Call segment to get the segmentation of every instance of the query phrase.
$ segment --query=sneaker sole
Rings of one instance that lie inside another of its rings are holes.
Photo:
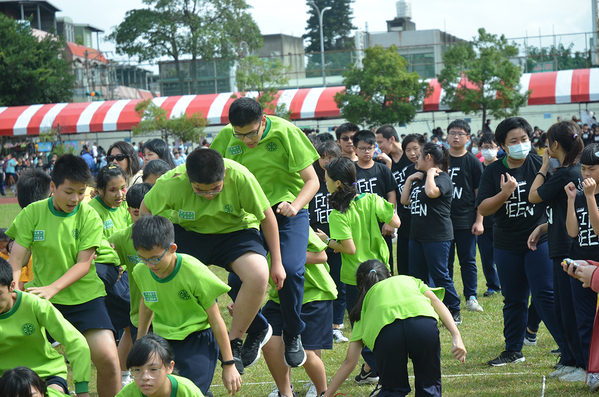
[[[524,339],[523,344],[529,346],[535,346],[537,345],[537,341],[536,340],[534,341],[529,341],[526,339]]]
[[[523,358],[520,358],[510,362],[500,363],[494,364],[496,363],[489,363],[490,366],[498,367],[499,366],[505,366],[509,364],[513,364],[525,362],[525,357],[521,357]]]
[[[344,340],[338,339],[334,339],[335,343],[345,343],[350,341],[348,339]]]
[[[378,384],[379,380],[379,377],[369,377],[371,378],[366,378],[359,381],[354,379],[357,384],[362,385],[368,384],[373,385],[374,385]]]
[[[290,365],[287,361],[286,357],[284,355],[284,360],[286,365],[291,368],[294,368],[303,366],[307,359],[307,356],[304,349],[304,353],[302,361],[298,365],[294,366]]]
[[[260,344],[256,358],[248,365],[244,365],[245,368],[251,367],[255,365],[258,361],[260,358],[260,352],[262,348],[270,339],[272,335],[273,331],[272,327],[269,323],[269,326],[268,331],[265,337]]]

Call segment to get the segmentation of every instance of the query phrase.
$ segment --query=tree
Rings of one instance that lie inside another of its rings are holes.
[[[63,55],[65,44],[64,40],[52,35],[40,40],[31,34],[31,28],[26,24],[13,20],[0,13],[0,106],[11,106],[67,102],[72,100],[74,88],[75,77],[71,71],[70,63],[66,61]]]
[[[62,141],[62,137],[60,133],[60,125],[58,129],[52,129],[48,131],[41,132],[39,136],[40,142],[51,142],[52,144],[51,153],[55,154],[59,157],[63,155],[68,153],[77,155],[77,153],[74,147],[68,146]]]
[[[241,42],[246,42],[251,50],[261,48],[262,39],[259,29],[248,12],[249,6],[245,0],[142,0],[149,8],[128,11],[124,20],[107,38],[116,44],[117,53],[137,58],[140,62],[151,61],[161,57],[167,57],[174,60],[176,71],[180,86],[181,93],[188,93],[184,88],[185,74],[180,64],[183,59],[191,59],[191,69],[189,73],[193,83],[193,91],[198,92],[197,84],[198,78],[197,59],[210,60],[217,58],[231,58],[236,56]]]
[[[438,76],[438,81],[446,93],[442,103],[457,111],[461,111],[467,114],[474,114],[482,110],[482,131],[484,126],[488,113],[499,119],[519,114],[519,108],[526,105],[530,92],[520,93],[520,79],[522,75],[522,68],[509,60],[518,55],[518,47],[514,44],[509,44],[504,35],[498,36],[486,32],[484,28],[478,30],[479,36],[470,43],[462,43],[449,47],[443,55],[444,68]],[[463,82],[462,77],[467,77],[468,85]]]
[[[585,69],[591,67],[592,63],[590,50],[585,52],[573,51],[574,43],[571,43],[567,48],[561,43],[556,47],[552,46],[539,48],[534,46],[528,46],[524,48],[527,56],[526,61],[527,62],[526,69],[527,72],[532,72],[537,64],[541,62],[557,62],[557,69],[554,64],[554,70]]]
[[[421,108],[424,99],[428,94],[431,86],[425,81],[421,81],[417,72],[407,73],[407,61],[397,52],[398,48],[394,45],[386,49],[378,45],[365,50],[365,57],[363,61],[363,70],[351,64],[347,71],[343,73],[345,90],[335,95],[335,100],[344,118],[356,124],[366,124],[371,127],[375,127],[385,124],[396,124],[407,123],[414,119],[417,109]]]
[[[282,104],[276,107],[273,102],[277,99],[278,88],[287,84],[289,80],[287,74],[290,70],[290,66],[285,66],[280,58],[261,58],[253,55],[246,57],[240,61],[236,73],[236,81],[240,92],[255,91],[259,94],[255,99],[261,104],[262,108],[271,112],[278,116],[288,119],[291,112]]]
[[[166,110],[154,104],[151,99],[139,102],[134,109],[141,119],[140,123],[136,126],[132,128],[133,134],[137,135],[145,133],[160,132],[162,139],[168,143],[169,136],[184,142],[199,142],[204,136],[204,128],[208,125],[208,121],[199,112],[189,116],[185,113],[177,117],[168,118]]]

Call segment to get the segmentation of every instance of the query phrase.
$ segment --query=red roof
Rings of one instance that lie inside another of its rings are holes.
[[[101,52],[95,49],[91,48],[71,42],[67,42],[67,47],[69,52],[75,57],[86,58],[85,52],[88,51],[88,58],[91,60],[95,60],[104,63],[108,63],[106,59]]]

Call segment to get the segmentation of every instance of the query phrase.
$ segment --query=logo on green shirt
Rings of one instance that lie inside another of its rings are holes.
[[[143,294],[145,303],[146,302],[158,302],[158,300],[157,293],[154,291],[144,291]]]
[[[242,150],[240,145],[235,145],[237,146],[232,146],[228,147],[228,150],[231,155],[237,155],[242,154]]]
[[[184,300],[188,300],[192,298],[191,297],[189,293],[185,290],[184,289],[180,291],[179,291],[178,295],[180,299]]]
[[[180,219],[187,220],[195,220],[195,211],[184,211],[181,209],[180,208],[178,215]]]
[[[22,334],[26,336],[32,335],[35,331],[35,327],[33,324],[29,323],[25,323],[22,327],[21,330]]]
[[[232,205],[228,204],[223,207],[223,211],[226,213],[232,214],[234,211],[234,209]]]
[[[33,241],[44,241],[45,239],[45,231],[43,230],[34,230],[33,239]]]
[[[138,257],[135,255],[127,255],[127,261],[130,263],[137,264],[138,262]]]
[[[273,152],[277,150],[278,149],[278,145],[274,142],[271,142],[267,144],[266,147],[267,150]]]
[[[108,229],[114,227],[114,223],[113,223],[112,219],[107,219],[109,220],[105,221],[103,225],[104,225],[104,229]]]
[[[79,229],[73,229],[72,234],[73,236],[76,240],[79,239],[80,235],[80,233]]]

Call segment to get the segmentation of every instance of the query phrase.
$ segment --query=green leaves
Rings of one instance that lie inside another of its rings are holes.
[[[371,127],[377,127],[384,124],[399,124],[409,122],[414,119],[417,109],[421,108],[424,99],[429,93],[429,84],[425,81],[420,81],[420,77],[416,72],[408,73],[406,60],[398,54],[396,45],[386,49],[380,46],[365,49],[366,56],[363,61],[364,69],[350,65],[347,71],[343,74],[344,78],[345,91],[337,94],[335,100],[344,118],[356,124],[365,124]]]

